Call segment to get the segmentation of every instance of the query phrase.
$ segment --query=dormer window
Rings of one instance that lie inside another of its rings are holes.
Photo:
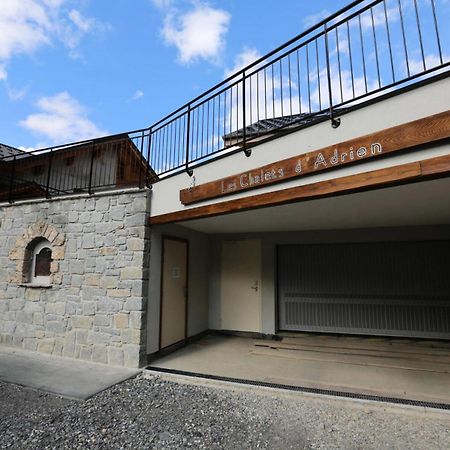
[[[32,249],[32,255],[30,277],[30,281],[32,284],[45,285],[50,284],[51,267],[52,255],[51,245],[49,241],[45,239],[41,239],[43,240],[38,241]]]

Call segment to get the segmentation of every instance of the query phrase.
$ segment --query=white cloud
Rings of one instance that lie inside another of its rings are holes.
[[[39,148],[41,148],[41,146],[34,148],[36,147],[31,147],[19,146],[18,149],[23,151],[26,152],[31,152],[38,149]]]
[[[4,65],[0,64],[0,81],[6,80],[7,78],[7,73],[5,68]]]
[[[43,0],[43,3],[49,7],[53,8],[57,8],[63,5],[66,1],[67,0]]]
[[[164,10],[170,8],[173,4],[173,0],[152,0],[152,2],[156,8]]]
[[[68,11],[62,7],[68,0],[1,0],[0,5],[0,79],[6,79],[6,63],[17,54],[31,54],[43,46],[54,44],[57,40],[61,42],[72,51],[78,46],[84,35],[99,31],[104,31],[108,27],[95,19],[85,17],[78,11],[73,9]]]
[[[30,53],[34,51],[43,44],[48,44],[50,41],[49,33],[51,28],[51,23],[46,6],[35,0],[3,0],[0,7],[0,60],[7,61],[13,54],[22,53]]]
[[[409,59],[409,66],[411,74],[416,74],[424,71],[424,70],[429,70],[440,65],[441,64],[440,57],[435,54],[430,54],[425,56],[425,69],[424,69],[423,65],[423,61],[421,58],[413,59]],[[450,57],[444,54],[442,57],[444,63],[450,60]]]
[[[193,9],[183,14],[171,7],[166,13],[162,34],[164,40],[167,45],[173,45],[177,48],[178,52],[179,61],[184,64],[201,59],[212,61],[216,60],[225,45],[225,38],[231,17],[229,13],[220,9],[215,9],[203,3],[197,3]],[[158,1],[157,3],[166,4],[167,2]]]
[[[235,57],[234,66],[230,69],[225,70],[225,77],[227,78],[245,67],[260,58],[261,56],[257,49],[253,48],[245,48]]]
[[[23,100],[26,96],[28,92],[29,87],[28,85],[20,89],[14,88],[7,88],[7,92],[8,96],[11,101],[18,101]]]
[[[37,106],[42,111],[31,114],[24,120],[20,121],[21,126],[39,135],[51,140],[54,143],[61,143],[92,138],[108,134],[107,131],[99,128],[87,117],[87,109],[67,92],[62,92],[50,97],[43,97],[37,102]]]
[[[333,13],[325,8],[319,12],[305,17],[302,21],[305,30],[306,29],[312,27],[331,15]],[[381,26],[385,26],[385,13],[382,4],[377,4],[372,8],[373,18],[373,25],[376,27]],[[361,26],[364,30],[372,28],[372,16],[369,9],[360,15],[361,21]],[[394,7],[386,7],[386,14],[390,24],[398,20],[399,16],[398,8]],[[329,24],[333,24],[338,22],[347,17],[347,14],[341,14],[330,21]],[[358,27],[359,25],[358,15],[349,22],[351,26]]]
[[[84,17],[80,12],[74,9],[72,9],[69,13],[68,15],[70,19],[76,26],[79,30],[86,33],[90,31],[95,27],[97,22],[95,19],[91,18]]]
[[[319,12],[305,17],[304,17],[302,21],[305,30],[306,29],[307,29],[321,21],[325,18],[332,14],[331,13],[328,9],[324,9]]]
[[[144,92],[141,90],[136,90],[131,99],[134,100],[138,100],[144,97]]]
[[[78,47],[82,39],[86,34],[98,32],[104,32],[111,29],[110,25],[101,22],[91,17],[85,17],[77,10],[71,9],[68,14],[71,23],[67,23],[63,22],[60,27],[60,35],[63,42],[69,49],[73,50]]]
[[[386,14],[385,13],[381,3],[372,8],[372,15],[369,10],[365,12],[360,15],[361,21],[361,26],[364,31],[368,29],[372,29],[372,24],[375,28],[380,26],[385,27],[386,25],[386,16],[387,15],[389,25],[392,26],[392,23],[396,22],[399,18],[399,12],[397,8],[392,7],[386,8]],[[353,27],[357,25],[357,22],[355,18],[352,23]],[[373,18],[373,25],[372,22],[372,16]]]

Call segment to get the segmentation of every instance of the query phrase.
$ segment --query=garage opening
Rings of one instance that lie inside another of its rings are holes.
[[[307,245],[278,245],[278,322],[280,331],[304,331],[437,338],[450,339],[450,240],[433,241],[358,243]]]

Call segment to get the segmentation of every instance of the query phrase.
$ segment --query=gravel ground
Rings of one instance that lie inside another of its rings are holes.
[[[140,376],[111,388],[84,402],[74,401],[0,382],[0,449],[179,449],[184,448],[207,449],[357,449],[381,448],[400,449],[450,449],[450,412],[438,412],[416,408],[406,408],[359,402],[247,387],[232,387],[224,385],[181,383],[157,377],[146,378]]]

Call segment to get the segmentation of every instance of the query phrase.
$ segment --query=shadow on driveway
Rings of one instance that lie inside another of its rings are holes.
[[[117,367],[54,356],[7,347],[0,346],[0,380],[58,395],[68,398],[79,400],[85,400],[98,393],[114,385],[137,375],[141,370]]]

